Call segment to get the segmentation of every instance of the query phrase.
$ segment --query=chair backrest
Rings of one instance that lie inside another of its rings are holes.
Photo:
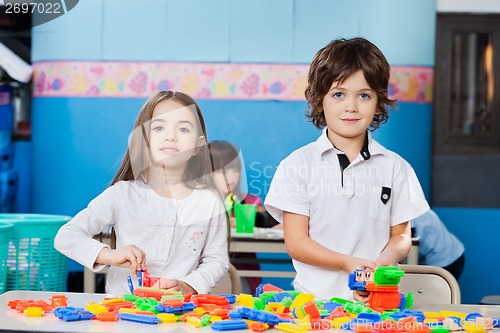
[[[404,294],[410,292],[414,292],[414,305],[437,304],[460,304],[461,300],[460,289],[457,281],[451,273],[440,267],[423,265],[400,265],[400,269],[404,270],[405,274],[401,279],[399,287],[400,292]]]
[[[231,264],[229,264],[229,268],[227,273],[223,277],[211,291],[212,294],[235,294],[237,295],[241,293],[242,289],[240,277],[238,272],[236,268]]]

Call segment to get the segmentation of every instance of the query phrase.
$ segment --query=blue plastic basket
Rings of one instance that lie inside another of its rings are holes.
[[[31,290],[54,291],[58,292],[66,291],[67,279],[67,258],[56,250],[53,245],[55,237],[60,227],[70,220],[69,216],[34,214],[0,214],[0,221],[7,221],[13,224],[8,250],[7,263],[7,290]]]
[[[11,234],[13,227],[13,223],[4,222],[0,222],[0,265],[1,263],[0,270],[0,293],[4,293],[7,289],[6,285],[7,279],[7,260],[8,256],[9,242]]]

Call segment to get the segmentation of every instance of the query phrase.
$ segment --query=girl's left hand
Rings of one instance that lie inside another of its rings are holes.
[[[195,294],[197,293],[195,289],[193,288],[188,284],[182,281],[176,279],[162,278],[156,282],[152,287],[155,288],[165,289],[177,291],[181,291],[184,294],[192,293]]]

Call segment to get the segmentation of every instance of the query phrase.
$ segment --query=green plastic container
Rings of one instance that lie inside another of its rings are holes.
[[[38,214],[0,214],[0,222],[5,221],[13,224],[10,240],[8,247],[7,262],[7,279],[6,290],[29,290],[52,291],[59,292],[66,291],[67,285],[67,258],[56,250],[53,245],[55,237],[60,227],[71,219],[67,216]]]
[[[4,293],[7,289],[6,285],[7,277],[7,261],[9,245],[11,234],[13,227],[13,223],[4,222],[0,222],[0,265],[1,263],[0,270],[0,293]]]

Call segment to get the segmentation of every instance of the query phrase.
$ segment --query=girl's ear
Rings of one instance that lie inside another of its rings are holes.
[[[205,144],[206,144],[205,136],[200,136],[198,139],[198,147],[200,147],[204,145]]]
[[[197,155],[201,147],[206,144],[205,136],[200,136],[198,139],[197,145],[196,146],[193,150],[193,152],[192,156],[193,156]]]

